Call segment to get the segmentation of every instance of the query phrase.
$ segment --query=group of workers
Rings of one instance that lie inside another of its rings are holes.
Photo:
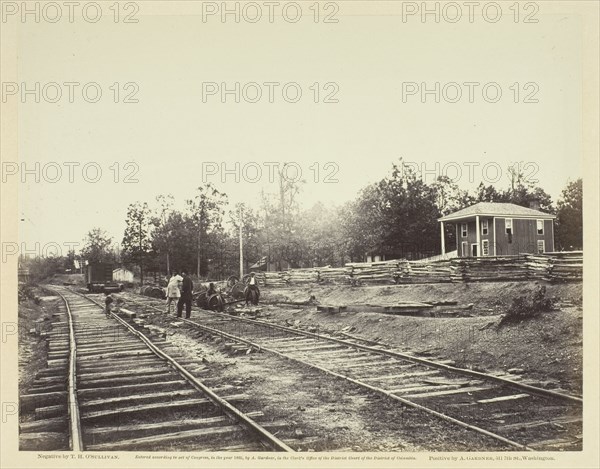
[[[185,272],[180,273],[176,271],[170,277],[166,290],[166,313],[170,315],[171,309],[171,304],[176,303],[177,317],[182,317],[183,309],[185,305],[186,319],[190,319],[193,296],[193,283],[191,277]],[[123,302],[121,298],[113,298],[113,295],[107,294],[105,300],[105,314],[109,317],[114,302],[116,313]],[[247,280],[246,283],[245,297],[247,306],[249,301],[249,293],[253,290],[258,291],[258,282],[253,272]],[[213,295],[218,293],[215,288],[214,283],[210,283],[206,295],[207,299]]]
[[[166,313],[169,314],[171,310],[171,304],[177,302],[177,317],[182,317],[183,308],[185,304],[186,314],[185,318],[190,319],[193,294],[193,283],[189,275],[184,272],[180,275],[176,270],[172,275],[168,282],[166,296],[167,296],[166,305]],[[246,290],[245,294],[246,300],[246,305],[248,305],[248,292],[254,290],[258,290],[258,282],[253,272],[246,282]],[[214,283],[210,283],[206,296],[207,299],[213,295],[218,293],[215,288]]]

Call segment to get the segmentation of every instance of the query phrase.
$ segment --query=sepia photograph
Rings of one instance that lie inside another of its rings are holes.
[[[599,3],[595,1],[238,1],[162,0],[74,2],[1,0],[0,42],[1,226],[1,467],[103,468],[116,467],[598,468],[598,367]]]

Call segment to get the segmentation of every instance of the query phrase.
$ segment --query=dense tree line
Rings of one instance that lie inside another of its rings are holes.
[[[80,254],[82,258],[92,261],[120,262],[137,269],[139,273],[184,270],[204,278],[222,279],[239,272],[239,238],[240,224],[243,243],[245,271],[254,263],[267,259],[275,270],[328,265],[339,266],[349,262],[364,261],[367,255],[378,255],[387,258],[424,258],[440,253],[439,217],[479,202],[508,202],[528,207],[533,200],[538,203],[542,211],[556,214],[556,249],[582,249],[582,179],[568,183],[556,205],[542,188],[528,182],[519,172],[509,167],[510,180],[506,188],[482,184],[470,192],[460,188],[449,177],[440,177],[430,185],[400,160],[383,179],[363,188],[354,199],[338,207],[329,207],[321,203],[301,209],[297,199],[303,189],[303,182],[286,180],[283,166],[275,193],[261,193],[261,200],[255,207],[244,204],[230,205],[226,194],[209,184],[197,188],[193,197],[185,201],[182,209],[176,209],[172,195],[159,195],[153,202],[137,202],[128,207],[125,230],[121,243],[116,243],[99,228],[92,229],[88,234]],[[455,246],[455,232],[450,225],[446,229],[446,247]]]
[[[447,177],[441,177],[429,185],[413,170],[399,162],[392,166],[390,173],[383,179],[362,189],[355,199],[338,207],[328,207],[321,203],[301,209],[297,201],[303,183],[286,180],[280,171],[276,193],[262,193],[258,207],[240,205],[229,207],[226,195],[209,184],[198,188],[195,198],[186,201],[186,210],[173,210],[174,199],[167,195],[157,197],[155,211],[150,211],[145,204],[132,204],[122,245],[122,258],[127,263],[140,265],[141,254],[146,269],[161,271],[183,269],[203,277],[219,279],[238,272],[239,254],[239,228],[241,222],[245,268],[266,258],[275,270],[328,265],[339,266],[349,262],[364,261],[367,255],[378,255],[387,258],[421,258],[440,253],[438,217],[480,202],[508,202],[528,207],[535,200],[542,211],[557,214],[557,249],[578,249],[582,247],[581,180],[569,183],[555,207],[550,196],[541,188],[526,181],[522,174],[509,167],[510,181],[505,189],[481,183],[473,192],[464,190]],[[449,225],[445,233],[447,246],[455,246],[455,232]],[[139,222],[139,214],[143,212],[148,225]]]

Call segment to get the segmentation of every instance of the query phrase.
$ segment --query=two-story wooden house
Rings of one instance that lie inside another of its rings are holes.
[[[442,254],[445,254],[444,222],[455,225],[458,257],[467,257],[494,256],[550,252],[554,251],[554,232],[553,221],[555,216],[538,210],[509,203],[481,202],[438,219],[441,224],[441,238]]]

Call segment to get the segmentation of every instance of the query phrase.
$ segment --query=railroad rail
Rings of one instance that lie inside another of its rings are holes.
[[[582,448],[582,398],[529,384],[521,377],[510,374],[492,374],[455,367],[452,360],[429,360],[388,349],[365,345],[354,339],[346,340],[324,334],[300,330],[256,319],[251,319],[194,308],[196,320],[178,319],[209,334],[223,337],[226,341],[243,344],[258,351],[263,351],[304,365],[386,396],[404,405],[418,409],[452,423],[487,436],[510,447],[529,451],[552,450],[575,450]],[[146,313],[163,313],[162,303],[135,294],[125,294],[128,306]]]
[[[21,449],[36,449],[35,442],[41,442],[46,448],[61,449],[61,435],[69,434],[68,448],[74,451],[95,450],[169,450],[180,449],[199,451],[294,451],[291,447],[271,433],[257,421],[263,417],[262,412],[243,413],[235,404],[249,401],[249,397],[228,386],[221,391],[210,388],[200,380],[211,373],[201,362],[181,359],[164,351],[170,345],[163,337],[144,334],[112,312],[104,315],[103,306],[93,299],[63,287],[54,286],[47,288],[62,299],[59,318],[49,335],[48,368],[40,374],[27,394],[21,396],[22,407],[34,411],[36,419],[21,424]]]

